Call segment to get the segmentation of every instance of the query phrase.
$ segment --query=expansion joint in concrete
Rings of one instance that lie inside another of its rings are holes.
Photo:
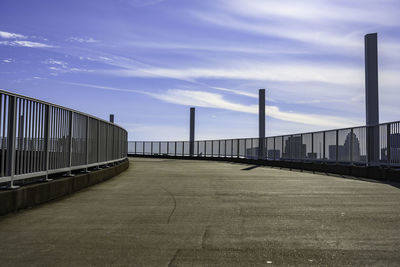
[[[174,196],[170,191],[163,187],[161,188],[168,193],[171,197],[173,201],[174,207],[173,205],[173,210],[172,208],[171,212],[168,217],[167,224],[169,224],[172,217],[176,209],[176,200]]]

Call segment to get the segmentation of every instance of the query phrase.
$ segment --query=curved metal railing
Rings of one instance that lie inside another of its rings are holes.
[[[127,155],[127,131],[118,125],[81,112],[36,99],[0,90],[0,183],[11,182],[11,188],[16,180],[26,179],[35,177],[44,176],[46,180],[49,174],[65,172],[69,173],[74,170],[83,169],[114,163],[126,159]]]
[[[346,164],[356,164],[363,165],[368,163],[367,138],[368,131],[367,126],[349,128],[315,132],[303,133],[288,135],[268,137],[262,139],[258,138],[248,138],[194,141],[194,154],[190,155],[190,141],[159,141],[155,142],[145,141],[132,141],[128,142],[128,154],[137,155],[155,155],[176,156],[213,157],[276,160],[327,162]],[[395,122],[385,123],[379,125],[379,153],[377,165],[400,166],[400,121]]]

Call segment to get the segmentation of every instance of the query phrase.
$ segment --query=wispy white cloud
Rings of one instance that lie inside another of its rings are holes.
[[[5,59],[1,61],[5,63],[10,63],[14,61],[11,59]]]
[[[122,0],[133,7],[146,7],[144,6],[154,5],[162,2],[166,0]]]
[[[16,39],[14,40],[0,41],[0,45],[10,46],[19,47],[41,48],[49,48],[54,46],[38,42],[29,41],[25,40],[17,40],[20,39],[26,39],[29,37],[20,34],[1,31],[0,32],[0,38],[7,39]]]
[[[202,81],[206,79],[211,80],[215,79],[236,80],[259,81],[263,82],[267,87],[270,82],[279,83],[297,83],[301,84],[291,84],[290,89],[295,94],[303,89],[307,89],[312,83],[315,90],[321,90],[321,85],[329,85],[336,86],[336,92],[351,89],[356,91],[360,88],[364,88],[365,78],[365,72],[363,64],[357,66],[345,65],[329,62],[323,62],[301,61],[294,59],[289,61],[276,62],[273,64],[249,60],[220,62],[221,66],[199,67],[173,68],[165,68],[153,66],[149,66],[131,65],[127,64],[119,66],[119,62],[110,64],[118,68],[107,70],[98,70],[97,73],[126,77],[161,78],[177,79],[190,82],[195,84],[204,85]],[[398,70],[395,68],[380,68],[380,84],[385,87],[396,88],[399,82]],[[240,90],[231,89],[220,86],[207,85],[207,88],[218,90],[255,98],[256,94]],[[317,88],[314,84],[320,84]]]
[[[49,67],[49,69],[53,72],[49,74],[53,76],[58,76],[59,74],[68,73],[92,73],[93,71],[89,69],[82,68],[70,67],[66,68],[58,67],[51,66],[53,67]]]
[[[396,12],[391,11],[396,1],[370,1],[360,0],[347,2],[339,1],[300,0],[294,1],[288,0],[272,1],[254,0],[250,1],[242,0],[222,0],[223,6],[236,14],[260,18],[272,18],[276,20],[294,20],[302,22],[314,22],[323,23],[327,21],[331,21],[340,24],[344,22],[355,23],[353,22],[390,26],[396,26],[400,25]]]
[[[107,57],[101,56],[99,58],[100,60],[111,61],[112,61],[112,59]]]
[[[96,85],[84,83],[66,82],[59,82],[65,84],[91,88],[98,89],[113,91],[123,92],[130,93],[136,93],[143,94],[151,96],[153,94],[144,91],[129,89],[119,88],[107,86]]]
[[[305,44],[312,48],[309,52],[322,51],[344,55],[350,55],[363,49],[363,35],[371,31],[375,31],[381,27],[400,27],[400,21],[398,17],[398,2],[390,0],[380,1],[335,1],[303,0],[293,1],[289,0],[275,1],[254,0],[250,1],[244,0],[217,0],[212,2],[211,7],[207,10],[198,9],[189,11],[194,17],[207,24],[246,33],[250,33],[261,36],[281,40],[284,44],[291,40]],[[292,52],[298,49],[292,46]]]
[[[91,37],[71,37],[66,40],[72,42],[85,43],[97,43],[100,41],[98,40],[97,40]]]
[[[258,95],[254,93],[244,91],[240,90],[231,89],[219,87],[211,87],[211,88],[216,90],[223,91],[231,93],[238,95],[246,96],[249,97],[254,98],[258,98]]]
[[[195,11],[193,13],[195,17],[209,23],[223,27],[239,30],[245,32],[253,33],[264,36],[275,37],[298,41],[312,44],[316,46],[323,46],[336,47],[335,50],[342,49],[344,48],[353,50],[362,49],[363,41],[358,37],[362,36],[362,32],[339,33],[339,31],[324,31],[319,28],[314,28],[309,25],[293,24],[289,25],[269,23],[268,21],[259,21],[256,23],[253,21],[244,20],[230,14],[214,14]]]
[[[178,43],[143,41],[134,41],[132,42],[128,42],[125,44],[121,44],[123,45],[148,49],[171,50],[183,51],[188,50],[192,50],[197,52],[207,51],[205,52],[231,53],[235,53],[256,54],[260,55],[283,54],[289,54],[294,55],[309,54],[309,52],[304,50],[299,49],[295,50],[272,44],[265,44],[261,47],[256,47],[258,46],[248,44],[244,45],[239,42],[235,44],[220,43],[214,44],[185,43]]]
[[[0,38],[9,39],[26,39],[27,37],[23,35],[15,33],[6,32],[4,31],[0,31]]]
[[[49,60],[46,60],[42,63],[49,65],[54,65],[61,66],[63,68],[68,68],[68,63],[63,61],[51,59],[47,59]]]
[[[155,98],[159,99],[166,102],[182,105],[215,108],[247,113],[258,114],[258,105],[245,105],[238,103],[231,102],[223,98],[223,95],[201,91],[196,91],[173,89],[164,93],[150,94]],[[326,127],[335,128],[347,127],[357,125],[357,121],[346,118],[331,116],[327,116],[312,114],[306,114],[282,111],[276,106],[266,106],[266,114],[276,119],[293,122],[311,125],[326,126]]]
[[[50,75],[54,76],[58,76],[59,74],[66,73],[71,73],[84,72],[89,73],[94,71],[89,69],[84,68],[72,67],[66,62],[59,60],[52,59],[48,59],[44,61],[41,63],[51,66],[47,68],[52,71],[50,74]]]
[[[363,82],[363,68],[357,68],[338,66],[321,66],[317,64],[311,65],[300,65],[297,61],[292,64],[282,64],[284,63],[269,64],[258,62],[240,62],[233,64],[230,62],[229,66],[214,67],[206,68],[161,68],[155,67],[151,68],[122,69],[105,71],[108,73],[115,75],[130,77],[162,77],[185,80],[192,79],[235,79],[256,80],[271,81],[294,82],[319,82],[335,84],[354,84],[358,85]]]
[[[27,41],[15,40],[17,41],[0,41],[0,45],[10,46],[17,47],[21,47],[38,48],[53,48],[54,46],[42,43],[37,42]]]

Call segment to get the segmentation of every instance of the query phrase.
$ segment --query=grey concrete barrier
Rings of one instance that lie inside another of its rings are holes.
[[[4,215],[8,213],[35,206],[76,192],[90,186],[107,180],[117,175],[126,170],[129,166],[129,161],[126,160],[119,164],[111,167],[77,175],[72,177],[68,177],[57,179],[47,182],[38,183],[21,187],[17,189],[2,191],[0,193],[0,215]]]

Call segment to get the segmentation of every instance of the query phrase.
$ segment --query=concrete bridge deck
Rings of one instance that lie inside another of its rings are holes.
[[[393,185],[293,171],[239,164],[203,161],[133,158],[127,171],[112,179],[60,200],[0,218],[0,265],[7,266],[81,266],[90,265],[183,266],[334,265],[400,265],[400,189]]]

